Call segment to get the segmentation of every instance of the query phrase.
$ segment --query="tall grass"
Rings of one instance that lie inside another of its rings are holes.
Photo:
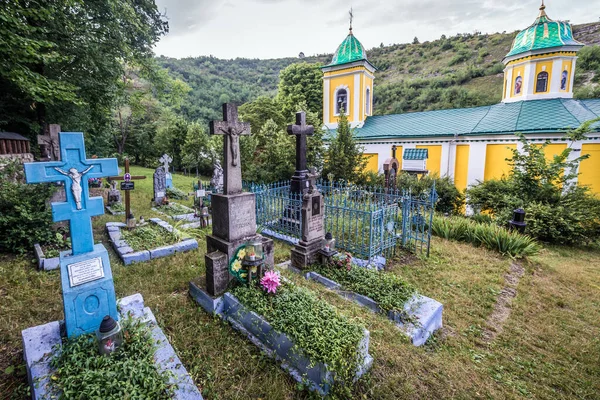
[[[515,258],[520,258],[536,254],[539,250],[539,246],[533,238],[492,224],[479,223],[459,216],[449,217],[443,217],[436,215],[433,220],[432,233],[437,236],[450,240],[460,241],[470,243],[476,246],[481,246]]]

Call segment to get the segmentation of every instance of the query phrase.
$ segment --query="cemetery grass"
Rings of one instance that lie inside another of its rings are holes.
[[[600,381],[600,248],[582,249],[546,246],[538,255],[519,262],[526,269],[517,286],[517,293],[501,333],[489,344],[483,338],[486,323],[505,284],[505,278],[513,261],[494,252],[461,243],[433,238],[431,258],[427,259],[401,254],[391,265],[390,273],[399,275],[423,294],[444,303],[444,328],[423,347],[416,348],[385,318],[339,297],[316,283],[287,274],[292,280],[315,291],[320,297],[339,307],[342,313],[366,326],[371,334],[370,353],[375,359],[371,373],[356,383],[352,397],[357,399],[458,398],[598,398]],[[108,244],[105,222],[123,220],[123,216],[105,215],[94,219],[95,239],[108,247],[118,298],[140,292],[190,374],[207,399],[301,399],[313,397],[246,339],[221,320],[205,313],[188,295],[188,282],[204,274],[205,241],[200,233],[198,250],[125,267]],[[0,398],[25,399],[27,380],[22,359],[20,330],[62,318],[59,271],[39,272],[34,269],[33,255],[18,258],[0,254]],[[152,170],[133,166],[132,174],[149,176],[146,180],[137,181],[132,196],[132,207],[136,217],[161,217],[151,210]],[[174,174],[174,185],[187,192],[195,178]],[[289,259],[289,246],[276,242],[276,261]],[[191,206],[192,198],[178,203]]]

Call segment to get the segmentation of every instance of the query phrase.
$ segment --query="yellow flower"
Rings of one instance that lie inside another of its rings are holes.
[[[232,265],[232,269],[236,272],[238,272],[241,268],[241,262],[238,260],[236,260]]]
[[[237,258],[242,259],[244,258],[246,254],[246,250],[245,249],[241,249],[238,253],[238,254]]]

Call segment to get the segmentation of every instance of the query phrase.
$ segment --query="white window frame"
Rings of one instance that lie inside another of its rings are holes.
[[[372,112],[371,109],[371,88],[369,87],[366,88],[365,99],[365,115],[370,116]]]

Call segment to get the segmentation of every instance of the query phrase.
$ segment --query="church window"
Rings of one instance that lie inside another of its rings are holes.
[[[366,104],[365,111],[366,109],[366,114],[369,115],[371,114],[371,97],[370,88],[367,88],[366,91]]]
[[[346,89],[339,89],[336,94],[336,107],[335,105],[336,114],[340,114],[341,110],[343,109],[345,114],[348,114],[348,93]]]
[[[544,71],[541,71],[537,76],[536,89],[536,93],[540,93],[547,92],[548,84],[548,73]]]

